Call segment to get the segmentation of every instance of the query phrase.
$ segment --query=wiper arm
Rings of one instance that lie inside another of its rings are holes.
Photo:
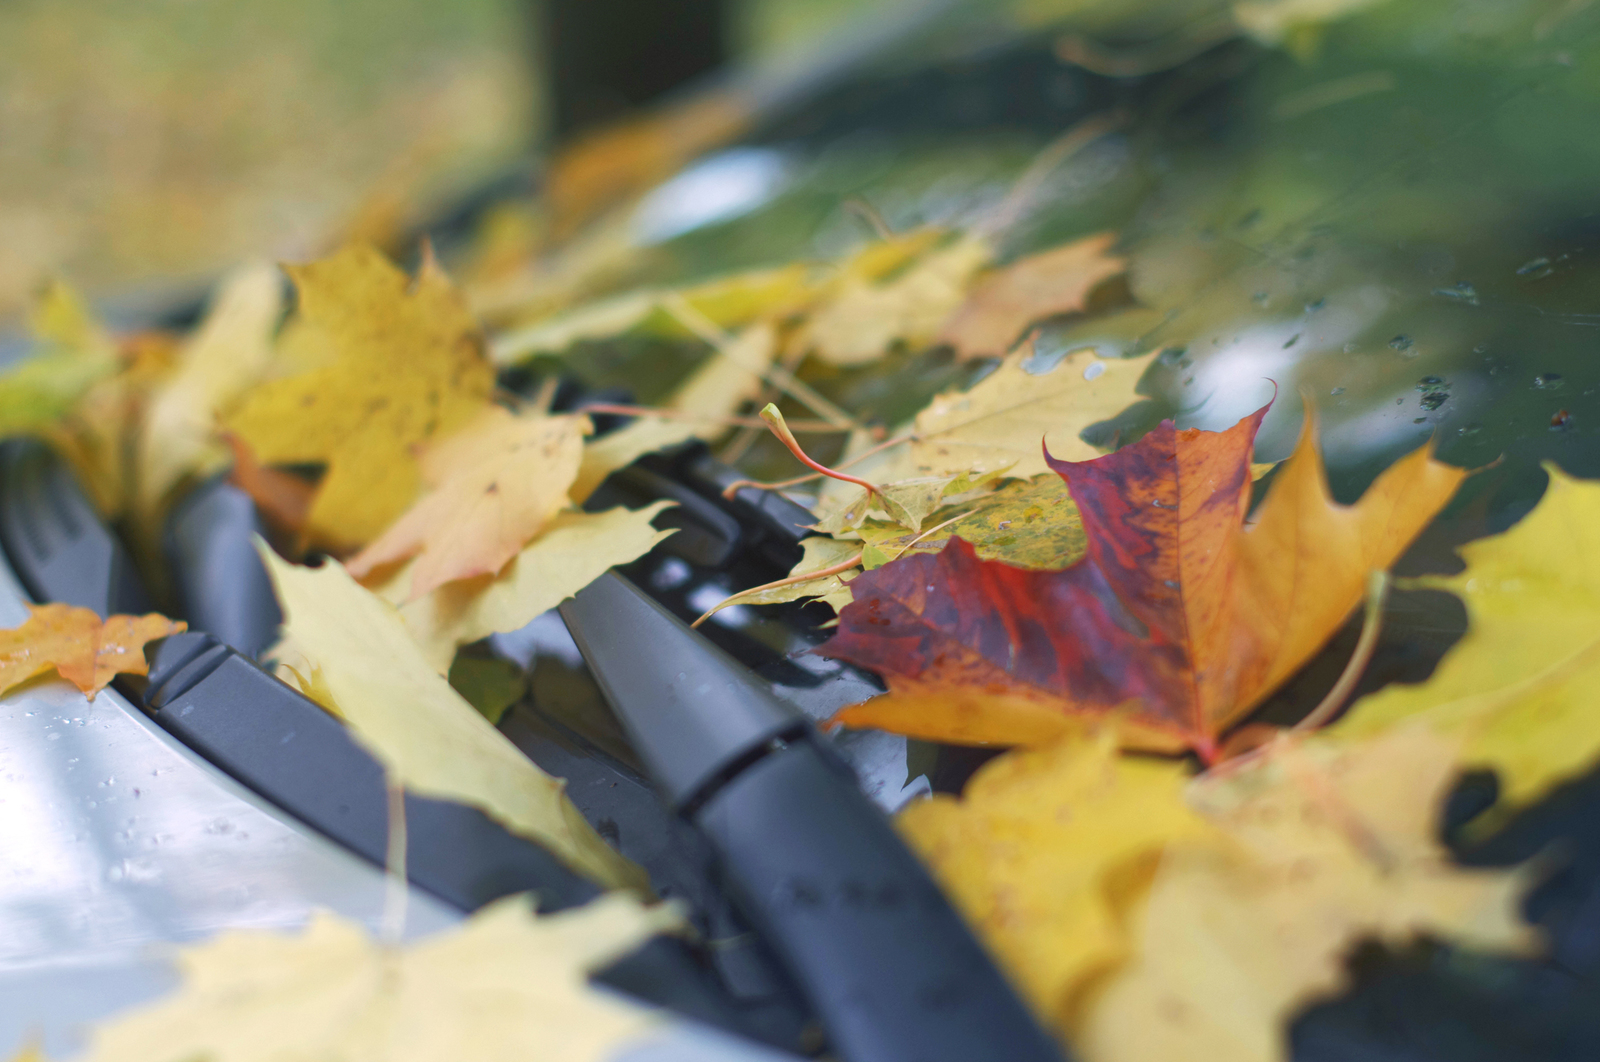
[[[716,853],[732,895],[781,959],[821,1019],[838,1054],[852,1062],[1061,1062],[1061,1051],[1035,1021],[923,867],[810,723],[779,700],[761,680],[613,571],[561,606],[561,612],[591,670],[666,798],[702,832]]]

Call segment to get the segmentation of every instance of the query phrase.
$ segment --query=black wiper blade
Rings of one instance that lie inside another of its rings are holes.
[[[592,672],[667,799],[699,828],[715,851],[734,898],[785,964],[823,1022],[836,1053],[852,1062],[1061,1062],[1062,1052],[1040,1028],[925,870],[809,723],[777,698],[766,684],[615,572],[606,574],[560,608]]]

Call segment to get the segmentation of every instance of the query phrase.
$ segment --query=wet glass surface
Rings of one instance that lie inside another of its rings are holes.
[[[833,254],[865,236],[865,224],[839,201],[858,196],[894,229],[991,221],[1011,196],[998,238],[1005,258],[1105,229],[1119,232],[1132,267],[1124,309],[1058,323],[1040,343],[1134,354],[1165,351],[1143,385],[1157,405],[1142,412],[1144,427],[1165,413],[1186,426],[1221,428],[1277,395],[1260,440],[1259,459],[1285,457],[1302,424],[1302,394],[1316,407],[1335,494],[1348,501],[1400,454],[1432,438],[1445,461],[1487,470],[1469,483],[1452,510],[1455,542],[1509,524],[1538,498],[1546,459],[1578,475],[1600,475],[1596,446],[1600,309],[1592,298],[1599,219],[1593,187],[1600,74],[1600,12],[1585,3],[1381,3],[1324,26],[1302,47],[1273,49],[1239,37],[1205,48],[1171,68],[1112,78],[1063,61],[1061,41],[1027,38],[930,59],[928,72],[889,72],[773,122],[711,168],[759,168],[765,180],[732,220],[702,224],[662,243],[664,273],[677,276]],[[892,390],[903,363],[818,381],[825,393]],[[1040,164],[1052,141],[1095,120],[1119,125],[1054,166]],[[1029,169],[1035,193],[1016,203],[1016,179]],[[890,424],[904,412],[887,405],[873,412]]]

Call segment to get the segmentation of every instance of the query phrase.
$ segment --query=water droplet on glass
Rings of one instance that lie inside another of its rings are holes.
[[[1413,420],[1413,424],[1421,424],[1426,423],[1427,418],[1423,417],[1418,417]]]
[[[1440,377],[1432,375],[1428,375],[1420,379],[1417,384],[1415,389],[1419,391],[1428,391],[1442,389],[1448,389],[1449,385]]]
[[[1551,417],[1550,424],[1550,430],[1553,432],[1566,431],[1571,427],[1572,417],[1568,410],[1563,409],[1558,411]]]
[[[1297,343],[1301,337],[1301,334],[1296,334],[1283,344],[1283,349],[1289,349]]]
[[[1095,379],[1106,371],[1106,364],[1102,361],[1097,360],[1092,362],[1084,370],[1083,377],[1086,381]]]
[[[1410,350],[1414,345],[1413,341],[1407,334],[1399,334],[1389,341],[1389,346],[1395,350],[1404,352]]]
[[[1537,279],[1541,279],[1550,276],[1554,271],[1549,258],[1541,256],[1531,260],[1516,270],[1517,275]]]
[[[1478,434],[1482,430],[1482,426],[1476,423],[1472,423],[1458,428],[1458,434],[1462,436],[1470,436]]]
[[[1263,291],[1255,293],[1252,297],[1252,302],[1259,307],[1265,308],[1270,303],[1270,296],[1268,292]]]
[[[1404,398],[1395,398],[1395,405],[1401,405],[1405,402]]]
[[[1422,395],[1420,402],[1421,407],[1426,411],[1431,412],[1438,410],[1450,397],[1448,391],[1431,391]]]
[[[1320,298],[1305,304],[1304,308],[1306,313],[1314,313],[1324,308],[1326,302],[1325,298]]]
[[[1450,287],[1434,289],[1432,295],[1448,298],[1455,301],[1470,305],[1479,305],[1479,299],[1474,287],[1470,283],[1460,282]]]
[[[1555,390],[1564,386],[1564,379],[1557,373],[1543,373],[1534,377],[1534,386],[1539,390]]]
[[[1346,392],[1346,388],[1342,386],[1335,387],[1331,390],[1330,394],[1334,396],[1342,395]]]

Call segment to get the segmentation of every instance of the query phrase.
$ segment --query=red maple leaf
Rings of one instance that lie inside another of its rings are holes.
[[[1310,415],[1295,454],[1281,470],[1252,527],[1244,526],[1251,495],[1250,455],[1265,407],[1225,431],[1178,430],[1170,420],[1117,453],[1082,463],[1046,460],[1065,480],[1084,522],[1088,552],[1077,564],[1060,571],[1035,571],[979,559],[969,544],[955,538],[937,555],[911,555],[857,577],[837,635],[819,651],[881,673],[891,692],[840,712],[837,721],[953,743],[1041,743],[1088,719],[1112,721],[1128,746],[1158,750],[1193,748],[1210,760],[1220,733],[1247,713],[1318,651],[1362,599],[1370,572],[1388,568],[1455,490],[1466,473],[1433,460],[1430,444],[1391,466],[1355,506],[1340,506],[1329,496]]]

